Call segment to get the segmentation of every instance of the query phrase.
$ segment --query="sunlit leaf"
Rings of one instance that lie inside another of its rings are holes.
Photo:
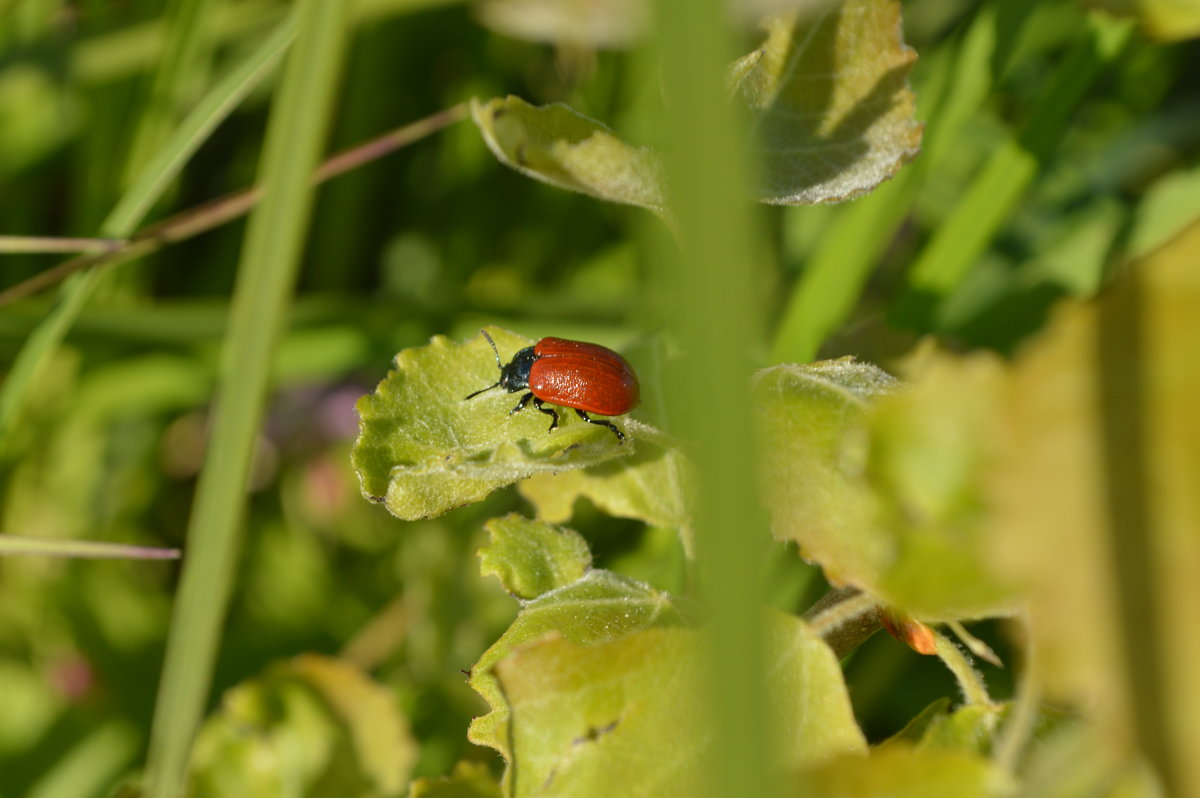
[[[539,472],[557,472],[593,465],[634,450],[631,442],[620,445],[608,429],[585,423],[568,413],[560,413],[559,428],[548,434],[549,417],[531,410],[508,416],[520,397],[498,388],[467,401],[463,397],[498,380],[494,353],[482,336],[458,345],[439,335],[426,346],[404,350],[396,356],[396,366],[372,393],[357,403],[361,429],[351,457],[365,497],[385,504],[394,515],[404,519],[428,518],[481,499],[494,490]],[[497,328],[488,329],[505,360],[532,342]]]
[[[565,586],[581,578],[591,565],[591,553],[585,540],[576,531],[528,519],[516,514],[510,514],[502,518],[493,519],[484,525],[491,541],[478,551],[482,575],[494,574],[499,578],[506,591],[519,599],[531,599],[556,588]]]
[[[556,474],[538,474],[519,484],[520,493],[536,507],[539,518],[558,523],[568,521],[572,515],[575,501],[583,496],[608,515],[639,520],[649,525],[678,530],[686,550],[691,551],[693,536],[688,499],[692,484],[691,465],[678,451],[644,447],[634,457],[621,461],[621,467],[604,464],[595,467]]]
[[[660,213],[664,212],[662,165],[651,151],[626,144],[601,123],[584,116],[561,104],[534,106],[514,96],[484,101],[472,100],[472,116],[489,148],[501,162],[532,178],[608,201],[639,206]]]
[[[225,694],[220,711],[205,723],[198,736],[190,769],[190,797],[195,798],[224,798],[235,795],[282,798],[302,792],[327,795],[394,796],[403,788],[417,751],[392,693],[343,661],[307,654],[272,669],[265,677],[240,685]]]
[[[577,643],[589,643],[616,638],[640,628],[680,623],[680,616],[669,596],[645,584],[607,571],[591,571],[575,582],[522,603],[521,611],[504,635],[482,655],[471,671],[469,683],[491,706],[492,712],[473,720],[467,737],[474,743],[494,747],[511,761],[508,721],[508,704],[498,684],[494,670],[496,664],[517,649],[550,634]]]
[[[704,631],[676,628],[646,628],[614,640],[585,646],[557,636],[520,648],[495,666],[503,692],[510,704],[513,754],[509,783],[515,795],[623,796],[664,798],[704,794],[706,760],[717,754],[704,703],[696,699],[705,691],[703,664],[708,656]],[[769,696],[771,735],[786,768],[815,764],[848,752],[862,753],[866,744],[855,723],[837,661],[830,650],[797,619],[775,613],[768,616],[766,689]]]
[[[904,44],[901,32],[901,9],[898,0],[846,0],[808,15],[776,17],[766,24],[767,39],[761,47],[732,66],[732,83],[751,109],[754,143],[761,157],[759,199],[775,204],[810,204],[841,201],[863,194],[891,176],[919,151],[922,127],[914,118],[914,97],[906,82],[916,54]]]

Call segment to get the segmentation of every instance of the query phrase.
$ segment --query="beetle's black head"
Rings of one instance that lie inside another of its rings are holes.
[[[493,340],[486,330],[480,331],[494,351],[497,365],[500,370],[500,377],[498,381],[487,387],[469,394],[465,399],[469,399],[484,392],[500,386],[509,392],[515,392],[527,389],[531,367],[537,357],[532,346],[519,351],[508,364],[502,364],[497,348]]]
[[[509,392],[515,392],[528,389],[531,367],[537,357],[534,351],[534,347],[530,346],[517,352],[513,358],[508,364],[501,367],[501,375],[498,385]]]

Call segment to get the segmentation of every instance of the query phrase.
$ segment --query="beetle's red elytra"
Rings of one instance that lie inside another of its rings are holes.
[[[510,413],[518,412],[531,402],[537,410],[553,417],[548,431],[553,431],[558,425],[558,413],[549,404],[570,408],[584,421],[610,428],[622,444],[626,436],[608,420],[592,418],[588,413],[606,416],[622,415],[634,409],[639,401],[639,384],[633,368],[621,355],[601,345],[553,337],[542,338],[536,345],[519,350],[508,364],[502,364],[498,351],[490,335],[485,330],[481,332],[493,349],[500,372],[500,379],[492,385],[468,395],[467,400],[499,386],[510,392],[527,391]]]

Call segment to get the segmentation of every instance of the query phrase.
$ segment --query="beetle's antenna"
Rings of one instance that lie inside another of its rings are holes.
[[[491,346],[495,355],[497,367],[503,370],[498,350],[491,336],[487,333],[486,329],[481,329],[481,333]],[[468,400],[480,394],[499,386],[501,382],[497,382],[483,389],[474,392],[465,397],[464,401]]]
[[[498,350],[494,342],[489,333],[485,329],[481,329],[481,333],[491,346],[494,352],[498,368],[502,368],[500,357],[498,353]]]

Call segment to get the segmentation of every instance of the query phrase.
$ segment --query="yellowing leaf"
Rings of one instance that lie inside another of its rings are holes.
[[[526,175],[558,187],[579,192],[604,200],[643,207],[661,214],[665,212],[662,168],[656,156],[648,149],[632,147],[622,141],[603,125],[561,104],[533,106],[514,96],[483,101],[471,100],[472,116],[489,148],[501,162]]]
[[[846,0],[801,17],[793,15],[774,18],[765,25],[768,37],[761,47],[735,64],[730,77],[751,110],[754,144],[761,156],[759,200],[777,204],[809,204],[843,201],[870,191],[918,154],[922,127],[914,118],[914,97],[906,82],[916,55],[902,40],[900,3],[895,0]]]
[[[704,673],[707,651],[704,631],[676,628],[646,628],[611,641],[583,645],[555,636],[521,648],[497,664],[497,675],[511,711],[512,759],[507,781],[515,796],[565,795],[574,797],[672,798],[705,795],[706,760],[718,755],[703,699],[708,688]],[[800,620],[772,612],[768,617],[766,689],[770,698],[771,739],[777,743],[782,766],[790,769],[818,763],[848,752],[864,752],[866,743],[855,723],[838,664],[830,651]]]
[[[1051,695],[1089,708],[1100,718],[1110,747],[1138,743],[1158,768],[1168,794],[1200,794],[1200,760],[1192,754],[1200,732],[1200,683],[1194,678],[1200,658],[1200,639],[1195,615],[1200,603],[1200,337],[1197,313],[1200,303],[1200,223],[1196,223],[1162,248],[1133,264],[1093,303],[1065,306],[1045,332],[1019,355],[1007,387],[998,461],[990,485],[993,563],[1028,589],[1037,663]]]
[[[396,356],[396,366],[372,393],[359,400],[360,431],[351,456],[365,497],[385,504],[394,515],[407,520],[437,516],[453,508],[480,500],[494,490],[539,472],[563,471],[593,465],[634,450],[630,442],[620,446],[609,430],[577,420],[572,414],[560,413],[559,428],[548,434],[548,416],[531,410],[508,416],[520,397],[498,388],[466,401],[465,396],[498,380],[495,355],[482,336],[458,345],[439,335],[424,347],[406,349]],[[505,359],[532,342],[498,328],[488,329]]]

